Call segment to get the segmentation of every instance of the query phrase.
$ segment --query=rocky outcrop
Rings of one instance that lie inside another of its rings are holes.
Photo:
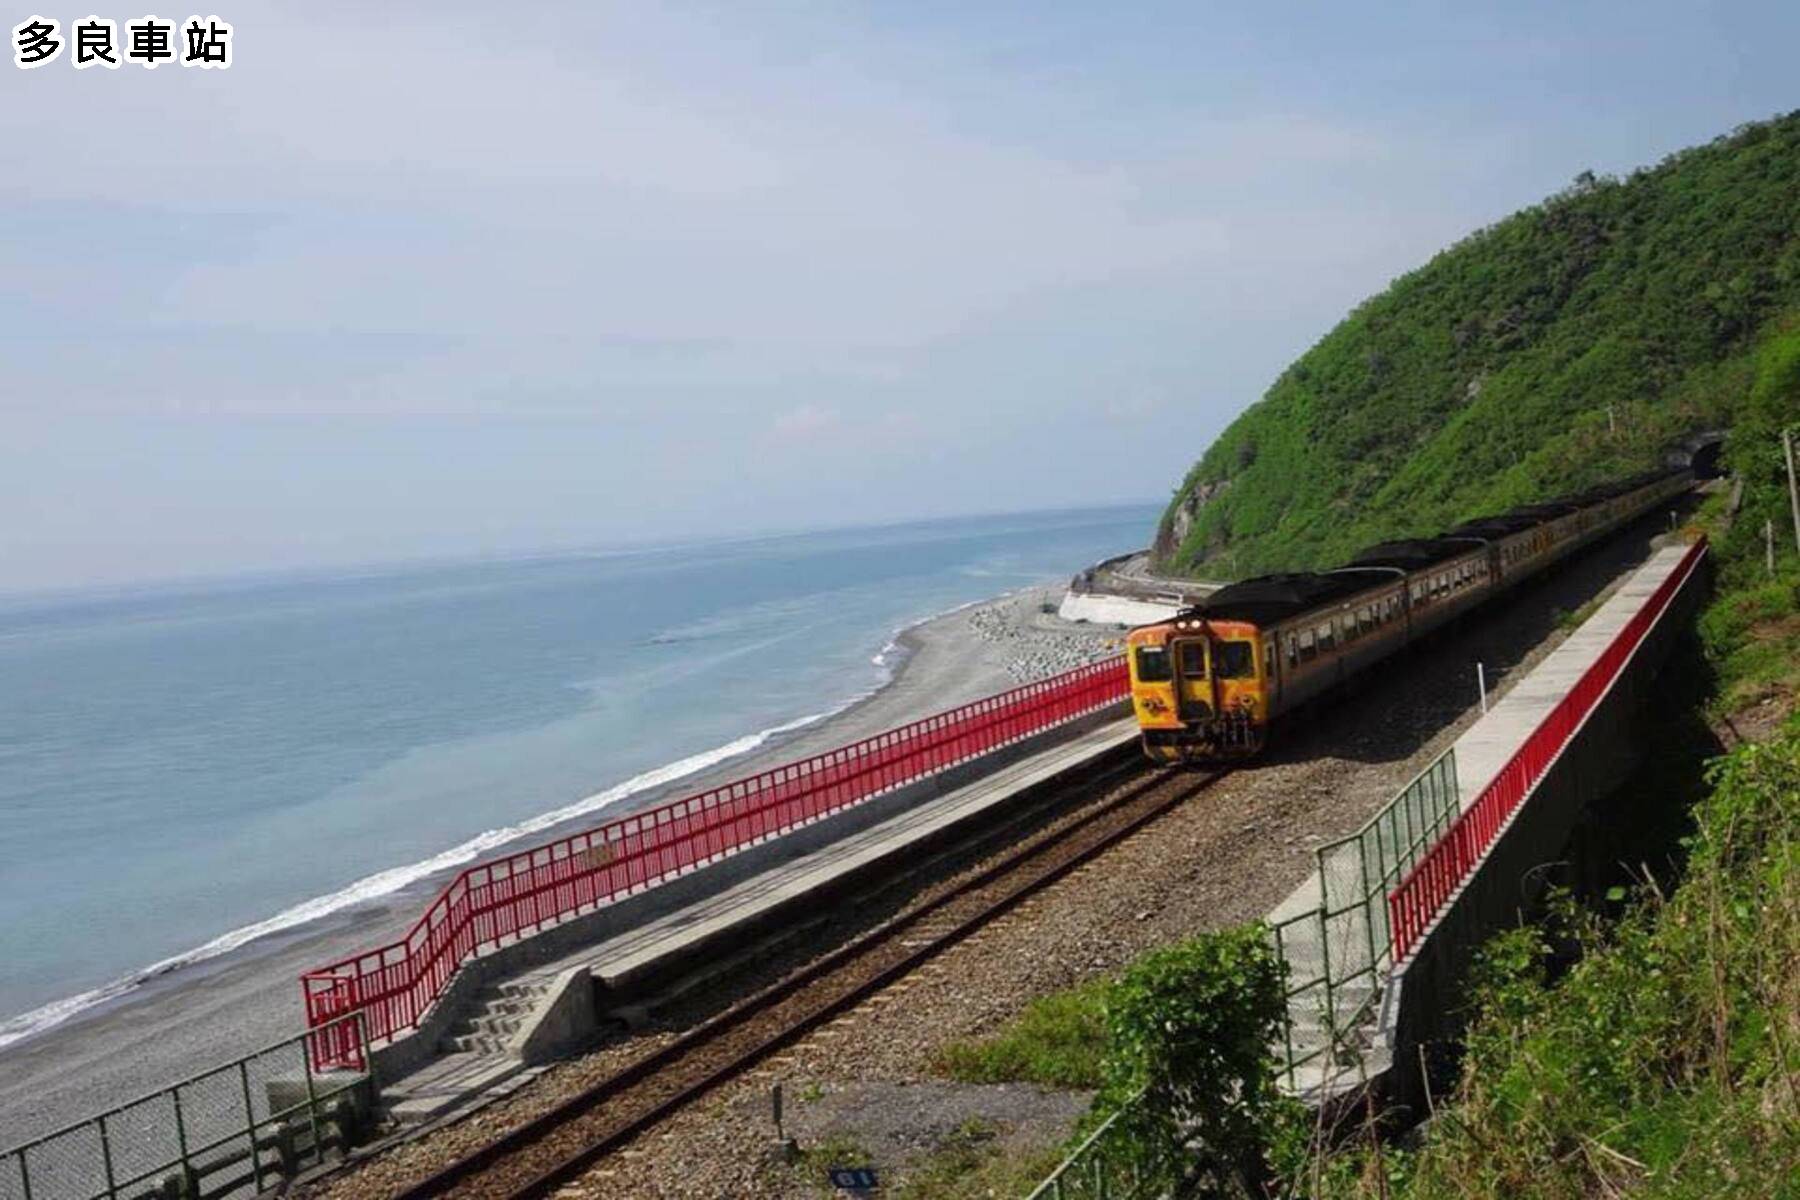
[[[1159,527],[1152,549],[1153,560],[1160,565],[1168,563],[1184,541],[1203,507],[1229,487],[1231,479],[1198,483],[1170,509],[1170,513]]]

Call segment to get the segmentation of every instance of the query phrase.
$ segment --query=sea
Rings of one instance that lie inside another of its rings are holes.
[[[989,516],[680,545],[228,579],[133,588],[0,596],[0,1046],[26,1038],[177,966],[205,960],[384,895],[573,818],[618,816],[641,794],[739,755],[857,702],[892,677],[898,631],[952,608],[1055,579],[1147,542],[1159,508],[1134,506]]]

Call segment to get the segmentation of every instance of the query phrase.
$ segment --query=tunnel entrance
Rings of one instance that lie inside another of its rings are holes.
[[[1670,455],[1670,466],[1691,467],[1696,479],[1707,480],[1720,477],[1724,472],[1720,462],[1720,457],[1725,435],[1724,431],[1705,431],[1695,433],[1682,442],[1677,450]]]

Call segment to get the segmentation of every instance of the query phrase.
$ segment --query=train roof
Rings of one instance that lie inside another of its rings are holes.
[[[1398,568],[1410,572],[1470,551],[1475,547],[1471,537],[1447,535],[1439,538],[1421,539],[1405,539],[1381,543],[1363,550],[1352,559],[1348,566],[1374,568]]]
[[[1263,576],[1231,584],[1208,596],[1192,610],[1196,615],[1221,620],[1239,620],[1260,624],[1294,615],[1366,589],[1388,575],[1386,571],[1345,569],[1326,573],[1294,573]]]
[[[1381,543],[1363,550],[1345,566],[1322,573],[1306,572],[1268,575],[1240,581],[1216,591],[1181,615],[1263,624],[1278,621],[1368,589],[1391,575],[1391,569],[1413,572],[1469,551],[1475,541],[1492,541],[1544,523],[1594,503],[1641,488],[1677,472],[1657,470],[1596,486],[1580,493],[1537,504],[1518,507],[1504,514],[1469,521],[1435,538],[1405,539]]]
[[[1490,517],[1464,523],[1449,531],[1451,535],[1494,541],[1543,523],[1543,518],[1514,514]]]

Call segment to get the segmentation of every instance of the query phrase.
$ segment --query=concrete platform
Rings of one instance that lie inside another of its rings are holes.
[[[1529,737],[1660,586],[1679,567],[1688,546],[1674,545],[1657,550],[1604,604],[1455,742],[1459,789],[1464,810],[1471,806]]]
[[[801,934],[859,889],[923,866],[983,825],[1001,822],[1034,791],[1107,757],[1135,753],[1136,723],[1127,718],[1107,720],[1020,759],[995,765],[993,770],[812,850],[600,940],[488,980],[468,1004],[458,1033],[445,1037],[441,1021],[412,1037],[441,1039],[445,1047],[413,1048],[406,1058],[426,1061],[397,1078],[381,1080],[385,1106],[398,1120],[419,1121],[483,1102],[516,1086],[533,1066],[584,1048],[610,1022],[638,1023],[647,997],[661,1000],[708,985],[750,956],[766,953],[771,944]]]

